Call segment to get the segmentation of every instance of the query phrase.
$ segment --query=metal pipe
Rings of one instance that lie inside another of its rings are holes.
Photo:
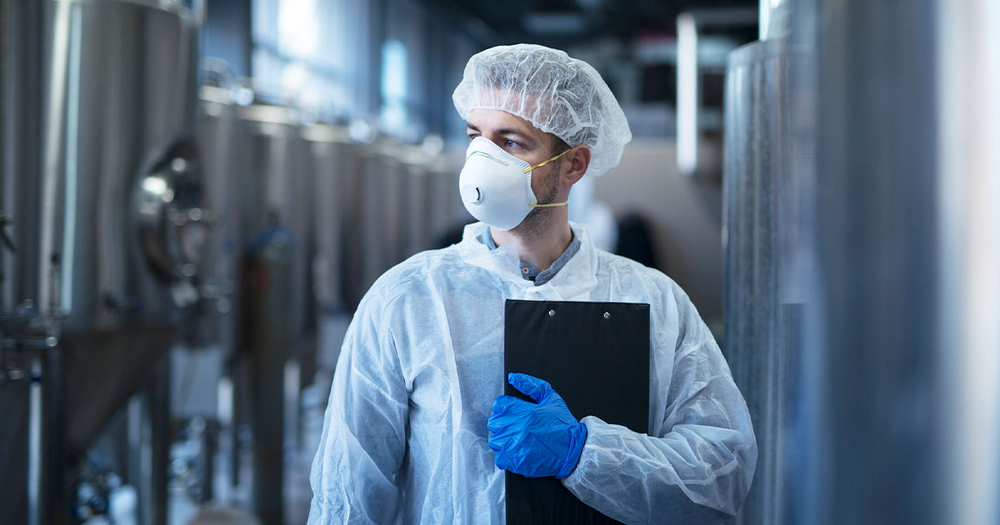
[[[765,42],[768,38],[768,29],[770,21],[770,6],[771,0],[759,0],[759,12],[758,39]]]
[[[698,50],[698,31],[695,17],[690,13],[683,13],[677,17],[677,155],[678,167],[682,173],[689,175],[694,173],[697,167],[698,147],[698,125],[699,111],[697,54]]]
[[[38,378],[41,390],[40,436],[41,440],[40,463],[41,471],[38,516],[40,523],[55,523],[59,517],[66,516],[70,509],[65,487],[63,482],[66,477],[68,456],[66,433],[67,429],[66,418],[66,380],[65,347],[47,349],[39,353],[40,370],[39,375],[33,377]]]
[[[60,284],[58,312],[52,311],[53,315],[69,312],[72,306],[72,295],[73,285],[72,280],[75,258],[75,250],[77,215],[78,153],[79,137],[80,87],[80,67],[82,48],[81,14],[79,8],[73,9],[70,30],[70,54],[68,69],[68,94],[66,119],[65,170],[65,208],[63,226],[63,241],[61,249],[59,280]]]
[[[167,525],[169,449],[173,437],[170,431],[170,360],[169,355],[162,359],[148,388],[148,395],[150,416],[149,467],[149,476],[145,481],[150,485],[150,519],[144,523],[152,525]]]
[[[54,248],[57,205],[56,199],[59,185],[62,122],[65,112],[70,33],[70,19],[74,3],[67,0],[57,2],[52,41],[52,57],[47,108],[47,132],[44,145],[44,162],[42,176],[42,195],[40,243],[39,274],[42,281],[38,294],[38,304],[44,309],[50,308],[52,299],[55,292],[47,280],[52,273],[50,251]],[[57,312],[44,312],[52,315]]]
[[[6,214],[2,211],[7,208],[3,198],[6,188],[6,174],[10,169],[8,162],[7,142],[8,126],[6,119],[6,115],[10,113],[8,109],[9,99],[12,96],[8,78],[12,76],[11,66],[8,62],[7,53],[7,40],[11,31],[8,30],[9,8],[7,0],[0,0],[0,107],[5,117],[0,119],[0,236],[6,241]],[[6,273],[7,267],[4,250],[0,250],[0,314],[7,313],[9,307],[7,301],[6,287],[7,277]]]
[[[29,423],[28,458],[28,525],[38,525],[42,523],[40,513],[43,506],[42,496],[43,490],[43,444],[42,421],[42,388],[41,383],[42,365],[40,356],[34,356],[31,360],[31,384],[29,392]]]
[[[281,422],[284,432],[283,449],[297,450],[299,443],[299,417],[298,402],[300,398],[301,391],[300,366],[296,359],[290,359],[284,363],[283,372],[284,376],[283,381],[284,418]]]
[[[232,462],[237,461],[237,455],[233,437],[235,433],[234,418],[234,387],[231,372],[219,379],[217,398],[218,402],[217,415],[219,426],[218,440],[220,452],[220,456],[224,458],[223,465],[227,465],[232,471]],[[220,477],[220,483],[216,483],[216,479],[212,478],[213,492],[219,503],[224,504],[228,503],[231,498],[232,476],[224,475]]]
[[[144,475],[142,468],[144,464],[143,458],[144,444],[144,415],[143,400],[141,395],[136,395],[129,399],[127,406],[127,441],[129,450],[127,481],[138,489],[137,521],[144,524],[148,519],[149,512],[148,507],[149,498],[145,487],[140,481]]]
[[[945,507],[949,522],[961,525],[1000,523],[1000,450],[1000,412],[996,408],[1000,398],[1000,328],[996,316],[1000,309],[1000,174],[1000,152],[995,143],[1000,134],[1000,35],[995,29],[1000,22],[1000,4],[992,0],[970,0],[959,2],[940,0],[936,3],[938,40],[937,53],[940,127],[939,146],[939,195],[942,220],[938,230],[942,241],[941,290],[943,308],[939,348],[943,379],[941,413],[946,414],[944,443],[941,465],[947,491]]]

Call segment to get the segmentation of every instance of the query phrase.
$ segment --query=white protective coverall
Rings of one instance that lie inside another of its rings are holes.
[[[505,299],[630,302],[651,304],[649,436],[578,413],[588,432],[577,468],[561,482],[583,502],[624,523],[709,523],[735,513],[749,489],[757,459],[757,449],[748,410],[716,342],[685,293],[668,276],[633,261],[596,249],[581,226],[572,223],[573,233],[583,241],[579,250],[547,283],[537,286],[522,277],[513,243],[491,250],[477,238],[487,226],[477,222],[466,227],[461,244],[415,255],[382,275],[363,298],[350,326],[338,362],[320,444],[310,475],[314,494],[308,523],[446,523],[487,524],[505,522],[504,472],[494,466],[494,452],[489,449],[487,423],[494,398],[503,393],[503,321]]]

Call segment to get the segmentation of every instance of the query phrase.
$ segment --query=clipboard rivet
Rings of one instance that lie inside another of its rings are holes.
[[[611,316],[609,312],[604,312],[603,316],[605,320],[606,319],[610,319]]]
[[[555,311],[553,310],[549,310],[548,314],[550,317],[554,317],[555,315]]]

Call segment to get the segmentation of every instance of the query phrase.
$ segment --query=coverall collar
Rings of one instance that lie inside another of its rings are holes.
[[[480,240],[483,230],[489,227],[485,223],[478,222],[466,226],[463,233],[463,238],[458,247],[460,255],[466,263],[483,268],[514,284],[517,291],[515,299],[542,300],[587,300],[591,290],[597,286],[597,257],[596,248],[593,244],[583,225],[571,222],[570,226],[576,238],[580,239],[580,248],[552,278],[544,284],[536,286],[530,281],[524,279],[516,246],[511,242],[492,250]]]

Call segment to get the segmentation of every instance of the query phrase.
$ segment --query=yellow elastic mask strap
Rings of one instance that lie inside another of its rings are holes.
[[[535,169],[543,166],[558,159],[570,151],[571,151],[575,148],[570,148],[541,163],[524,169],[523,172],[527,173]],[[533,208],[544,208],[564,206],[568,204],[568,200],[567,202],[555,203],[539,204],[535,202],[530,202],[529,206]]]
[[[528,205],[533,208],[541,208],[556,207],[568,205],[568,201],[565,202],[557,203],[540,204],[532,202]]]
[[[536,165],[523,169],[523,173],[527,173],[535,169],[546,165],[551,162],[555,161],[570,151],[571,151],[575,148],[571,148],[562,152],[551,158]]]

